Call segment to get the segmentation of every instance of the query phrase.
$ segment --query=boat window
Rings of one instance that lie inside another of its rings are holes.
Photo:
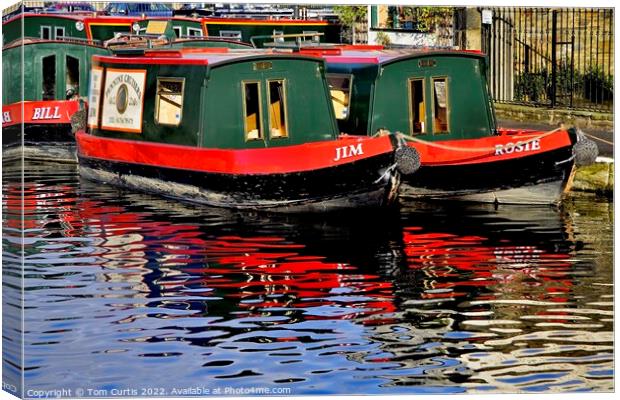
[[[201,37],[202,35],[202,31],[201,29],[188,27],[187,30],[187,32],[188,36],[193,37]]]
[[[66,56],[66,63],[65,90],[66,98],[69,99],[73,98],[75,96],[79,96],[79,59],[71,56]]]
[[[157,78],[157,85],[155,119],[158,124],[177,126],[181,123],[183,104],[184,78]]]
[[[241,31],[220,31],[220,37],[226,38],[237,39],[241,40],[242,38],[242,36]]]
[[[328,74],[327,77],[332,101],[335,113],[337,119],[344,120],[348,118],[349,112],[350,96],[352,79],[352,75],[342,75]]]
[[[63,39],[65,35],[65,28],[63,27],[55,27],[55,35],[54,37],[56,40]]]
[[[260,107],[260,93],[259,82],[243,82],[244,119],[246,140],[255,140],[262,139]]]
[[[413,135],[426,133],[425,114],[424,87],[424,83],[423,79],[409,79],[409,94],[411,133]]]
[[[51,39],[51,34],[52,30],[50,26],[41,26],[40,34],[42,39]]]
[[[436,133],[448,132],[448,103],[447,82],[447,78],[433,78],[433,94],[434,102],[433,115],[434,117],[433,132]]]
[[[173,30],[177,38],[181,38],[182,36],[182,27],[178,26],[175,26],[174,25]]]
[[[50,55],[42,59],[42,78],[43,76],[42,85],[42,100],[55,100],[56,72],[56,55]]]
[[[268,80],[269,113],[270,138],[283,138],[288,137],[286,114],[286,105],[285,80]]]

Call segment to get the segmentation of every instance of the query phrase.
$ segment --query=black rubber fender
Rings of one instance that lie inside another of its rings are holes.
[[[587,138],[583,132],[578,130],[577,133],[577,142],[573,146],[572,151],[575,161],[575,165],[580,166],[585,166],[590,165],[594,163],[599,154],[599,150],[597,144],[593,141]]]
[[[401,174],[406,175],[410,175],[416,172],[420,168],[421,164],[420,155],[416,149],[405,144],[398,147],[395,151],[395,156],[396,168]]]

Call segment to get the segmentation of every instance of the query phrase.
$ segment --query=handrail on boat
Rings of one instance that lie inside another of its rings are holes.
[[[251,36],[250,41],[253,47],[257,47],[254,41],[256,39],[276,39],[295,38],[298,45],[301,46],[301,39],[307,37],[311,37],[322,36],[325,34],[322,32],[308,32],[310,33],[287,34],[281,34],[263,35]]]

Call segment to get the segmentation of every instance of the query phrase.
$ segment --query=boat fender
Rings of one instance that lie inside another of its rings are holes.
[[[590,165],[594,163],[599,153],[598,145],[593,141],[587,138],[583,131],[577,129],[577,142],[573,145],[572,152],[577,166],[583,166]]]
[[[398,146],[395,152],[395,156],[396,168],[401,174],[405,175],[409,175],[414,173],[419,169],[421,164],[420,160],[420,156],[418,152],[415,148],[411,147],[406,144]]]
[[[88,109],[84,105],[80,98],[80,107],[78,111],[71,115],[70,119],[71,123],[71,131],[74,136],[77,131],[85,129],[87,124],[87,115]]]

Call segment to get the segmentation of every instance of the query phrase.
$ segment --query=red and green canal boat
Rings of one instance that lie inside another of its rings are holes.
[[[109,53],[101,44],[120,32],[131,32],[132,19],[126,18],[55,14],[21,13],[3,22],[3,50],[2,133],[3,154],[5,158],[22,157],[63,161],[75,161],[75,142],[71,129],[71,116],[80,109],[80,99],[87,96],[87,78],[90,67],[90,60],[93,55]]]
[[[384,206],[396,201],[400,171],[410,173],[415,161],[395,136],[390,134],[376,137],[340,135],[329,96],[322,58],[260,51],[197,49],[145,50],[141,56],[94,56],[92,65],[87,129],[76,133],[80,174],[89,179],[214,206],[285,211],[319,211],[367,206]]]
[[[369,47],[358,49],[349,47],[340,49],[308,49],[300,51],[310,54],[320,54],[326,59],[331,95],[341,131],[353,134],[373,135],[384,129],[401,133],[418,152],[421,158],[421,170],[403,180],[401,195],[414,198],[451,199],[505,203],[549,204],[558,202],[570,182],[575,162],[593,162],[597,151],[595,143],[587,140],[574,129],[559,129],[549,132],[512,130],[497,128],[492,102],[487,83],[485,56],[479,52],[439,50],[381,50]]]

